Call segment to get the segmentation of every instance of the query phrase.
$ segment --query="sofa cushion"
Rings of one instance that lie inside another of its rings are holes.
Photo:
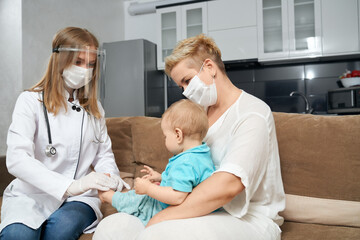
[[[136,168],[135,177],[141,176],[140,169],[142,169],[143,165],[147,165],[153,168],[157,171],[161,173],[165,168],[171,155],[166,148],[164,139],[160,124],[161,120],[160,118],[148,117],[134,117],[132,120],[131,130],[132,134],[132,143],[134,158],[135,162],[137,166]]]
[[[360,116],[319,116],[307,114],[296,114],[274,113],[280,154],[281,166],[285,192],[289,194],[331,199],[355,201],[360,201],[360,183],[359,179],[360,173],[360,139],[357,133],[360,133]]]
[[[286,209],[280,214],[286,219],[291,221],[295,221],[307,223],[320,223],[329,225],[346,226],[360,227],[360,202],[358,201],[332,200],[332,199],[317,198],[287,194],[286,195]]]
[[[15,177],[8,172],[6,164],[6,156],[0,156],[0,174],[1,178],[0,185],[0,196],[2,196],[5,189]]]
[[[120,117],[118,118],[107,118],[106,123],[109,135],[112,142],[112,150],[113,150],[117,166],[121,172],[125,172],[135,174],[135,166],[136,166],[133,155],[132,150],[132,144],[131,121],[131,117]]]
[[[313,224],[285,221],[281,227],[282,231],[282,235],[281,240],[315,240],[324,239],[329,240],[350,239],[360,239],[360,228],[349,227],[341,226],[330,226],[318,224]]]
[[[292,195],[309,197],[332,200],[339,200],[360,202],[360,183],[359,179],[360,173],[360,138],[357,136],[360,131],[360,116],[323,116],[304,114],[274,113],[279,149],[281,164],[281,169],[285,192]],[[307,220],[300,217],[304,210],[298,207],[297,202],[298,198],[288,198],[287,206],[283,214],[284,217],[295,216],[292,220],[297,221]],[[306,209],[306,213],[313,213],[313,216],[306,216],[307,219],[318,219],[314,222],[321,223],[329,216],[322,218],[318,218],[321,214],[321,210],[311,206],[311,200],[309,205],[306,206],[313,210]],[[353,217],[357,214],[354,210]],[[331,221],[337,219],[326,219]]]

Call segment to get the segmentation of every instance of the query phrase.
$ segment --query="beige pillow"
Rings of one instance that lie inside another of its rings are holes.
[[[287,220],[296,222],[321,224],[334,225],[349,226],[356,227],[360,227],[360,202],[356,201],[335,200],[309,197],[287,194],[286,195],[286,207],[284,211],[279,214]]]

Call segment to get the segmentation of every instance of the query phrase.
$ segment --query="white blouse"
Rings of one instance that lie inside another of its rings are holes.
[[[274,120],[270,108],[261,100],[243,91],[237,101],[210,127],[207,135],[204,140],[210,147],[216,170],[216,172],[227,172],[239,177],[246,189],[223,207],[227,212],[236,217],[240,218],[248,214],[260,214],[273,220],[280,226],[283,222],[283,218],[277,214],[285,208],[285,197],[281,175],[280,162]]]

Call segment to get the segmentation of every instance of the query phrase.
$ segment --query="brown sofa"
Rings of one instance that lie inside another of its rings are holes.
[[[286,218],[282,228],[282,239],[317,239],[360,239],[360,116],[326,116],[280,113],[274,113],[279,147],[284,186],[287,197],[287,206],[285,211],[280,214]],[[134,177],[140,176],[139,171],[145,163],[158,171],[163,171],[170,155],[164,145],[159,118],[142,117],[107,118],[108,131],[113,143],[113,149],[118,166],[125,180],[132,185]],[[0,167],[1,178],[0,185],[1,193],[11,179],[6,170],[4,157]],[[117,212],[110,205],[104,204],[102,210],[105,216]],[[91,239],[92,234],[83,234],[80,239]]]

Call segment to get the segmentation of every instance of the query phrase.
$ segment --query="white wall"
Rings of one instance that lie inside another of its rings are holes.
[[[0,155],[5,155],[6,151],[6,142],[7,130],[11,121],[11,117],[16,98],[22,88],[22,63],[21,58],[22,54],[21,37],[21,0],[0,0],[0,52],[2,57],[0,59],[0,135]]]
[[[156,13],[145,14],[139,15],[131,16],[128,11],[128,8],[131,2],[135,2],[133,1],[125,1],[124,4],[124,16],[125,26],[124,30],[125,40],[138,39],[145,39],[155,43],[157,42],[157,34],[156,17]],[[141,1],[145,3],[145,0]]]
[[[53,36],[58,30],[67,26],[74,26],[86,28],[97,36],[100,42],[107,42],[124,40],[124,9],[123,0],[104,0],[100,1],[96,0],[34,0],[30,1],[26,0],[0,0],[0,51],[3,57],[0,60],[0,98],[1,104],[0,108],[1,112],[0,119],[0,155],[6,155],[6,139],[7,131],[11,121],[11,116],[16,99],[22,90],[30,87],[40,80],[44,73],[46,68],[47,62],[51,53],[51,44]]]
[[[120,41],[124,39],[124,23],[123,2],[119,0],[104,0],[100,1],[96,0],[41,0],[31,1],[23,0],[22,14],[23,24],[22,30],[23,34],[23,87],[26,88],[30,87],[40,79],[45,71],[48,59],[51,53],[51,45],[53,37],[58,30],[67,26],[73,26],[86,28],[96,36],[100,42]]]

